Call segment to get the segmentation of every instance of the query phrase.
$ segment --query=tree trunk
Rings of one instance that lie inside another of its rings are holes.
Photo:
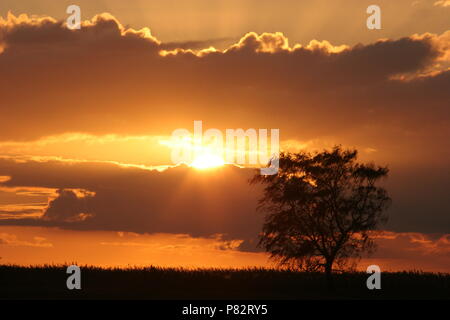
[[[332,267],[333,261],[327,261],[325,265],[325,275],[326,277],[327,287],[330,292],[332,292],[335,290],[333,278],[332,271]]]

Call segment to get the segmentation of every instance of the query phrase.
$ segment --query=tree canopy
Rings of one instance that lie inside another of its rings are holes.
[[[255,175],[250,183],[263,183],[264,191],[258,208],[266,213],[259,244],[280,264],[309,271],[325,271],[329,278],[336,265],[342,268],[348,267],[349,258],[359,258],[364,251],[372,251],[374,245],[371,234],[379,225],[387,220],[386,210],[391,202],[385,189],[377,185],[380,179],[387,176],[389,169],[385,167],[377,166],[373,163],[365,164],[357,162],[357,151],[344,149],[337,145],[333,149],[313,154],[305,152],[293,153],[281,153],[279,159],[279,170],[277,175]]]

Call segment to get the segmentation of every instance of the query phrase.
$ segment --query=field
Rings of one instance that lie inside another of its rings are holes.
[[[23,267],[3,265],[0,269],[0,299],[450,299],[450,274],[443,274],[416,272],[381,273],[382,290],[368,290],[366,286],[367,273],[344,273],[335,275],[335,292],[328,292],[323,274],[264,269],[199,269],[193,270],[151,267],[145,268],[109,269],[85,266],[81,268],[81,290],[68,290],[66,286],[66,266],[49,266]]]

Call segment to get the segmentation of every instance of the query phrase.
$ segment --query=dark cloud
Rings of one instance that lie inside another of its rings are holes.
[[[22,219],[0,220],[0,224],[9,225],[57,226],[65,228],[87,230],[105,230],[128,231],[142,233],[180,233],[204,237],[222,234],[228,239],[242,239],[257,238],[262,222],[262,215],[256,212],[256,204],[259,193],[257,187],[248,186],[247,181],[256,170],[227,166],[210,173],[202,173],[184,166],[172,168],[162,172],[133,168],[125,168],[105,163],[66,163],[57,161],[43,162],[32,161],[20,164],[10,160],[0,160],[0,171],[12,172],[13,178],[2,186],[10,187],[29,185],[59,189],[57,197],[50,202],[43,216],[37,219]],[[69,190],[75,188],[80,191]]]
[[[226,51],[204,52],[198,56],[189,51],[178,50],[176,54],[161,56],[160,51],[177,45],[161,43],[146,30],[137,31],[125,28],[110,15],[98,16],[78,31],[67,30],[61,23],[52,20],[3,23],[0,27],[0,37],[6,49],[0,56],[0,93],[3,105],[7,111],[2,113],[2,129],[0,137],[6,139],[29,139],[44,135],[72,132],[139,134],[170,134],[175,128],[191,126],[194,119],[201,119],[211,127],[222,128],[244,127],[251,128],[280,128],[283,139],[296,138],[308,139],[329,135],[338,136],[347,131],[379,126],[386,130],[386,123],[411,131],[418,127],[433,129],[431,122],[436,120],[448,122],[449,80],[450,71],[411,80],[391,80],[397,74],[417,74],[435,65],[442,55],[442,48],[436,43],[449,41],[447,36],[426,35],[379,41],[368,45],[358,45],[345,49],[334,47],[326,42],[312,42],[307,46],[289,47],[287,38],[278,33],[260,35],[249,33]],[[193,50],[199,43],[192,42]]]
[[[91,208],[89,204],[89,200],[93,197],[91,195],[87,195],[79,197],[75,192],[71,190],[59,189],[57,192],[57,197],[53,200],[50,201],[48,206],[42,218],[44,220],[60,222],[67,222],[82,221],[86,219],[90,218],[92,213],[95,208]]]
[[[161,43],[159,47],[164,50],[173,50],[180,49],[189,50],[189,49],[193,50],[197,50],[206,49],[212,46],[216,48],[224,47],[228,44],[232,43],[236,39],[230,38],[216,38],[218,39],[198,40],[178,42],[171,42]]]
[[[376,252],[373,256],[375,258],[379,257],[397,259],[407,259],[411,256],[411,252],[415,253],[416,257],[432,257],[435,259],[440,256],[446,258],[448,265],[450,256],[450,234],[434,234],[412,233],[383,232],[376,236],[377,242],[382,250]]]
[[[257,201],[261,194],[260,186],[250,186],[247,181],[255,172],[254,170],[228,166],[206,173],[184,166],[174,167],[161,172],[129,167],[122,167],[111,163],[93,162],[31,161],[19,162],[9,159],[0,159],[0,173],[11,176],[10,180],[3,183],[3,187],[29,186],[59,189],[56,199],[51,200],[41,218],[0,219],[0,225],[54,226],[71,229],[88,230],[104,230],[127,231],[141,233],[168,233],[187,234],[197,237],[208,237],[222,233],[226,239],[244,239],[241,250],[255,250],[258,234],[261,230],[263,214],[256,211]],[[448,233],[450,224],[450,203],[445,194],[449,187],[449,177],[436,170],[423,171],[403,169],[394,169],[386,186],[393,199],[393,204],[389,211],[390,220],[386,228],[398,232]]]

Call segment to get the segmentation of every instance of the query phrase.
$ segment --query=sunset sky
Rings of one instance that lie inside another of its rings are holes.
[[[376,263],[384,270],[416,269],[450,272],[450,0],[334,1],[312,0],[79,0],[75,1],[33,0],[1,0],[0,11],[0,263],[33,264],[73,262],[106,266],[144,265],[222,267],[273,266],[256,245],[263,218],[255,209],[262,188],[247,184],[255,169],[246,166],[225,165],[203,170],[198,166],[175,166],[171,158],[172,132],[180,127],[192,131],[194,120],[202,120],[204,128],[280,129],[280,148],[289,151],[317,151],[337,144],[358,149],[360,160],[390,166],[389,178],[383,183],[393,199],[388,222],[377,237],[378,252],[360,262],[360,269]],[[80,5],[83,23],[80,30],[69,30],[65,24],[67,5]],[[368,30],[366,8],[373,3],[381,7],[382,30]],[[211,157],[197,160],[197,164],[214,164]]]

